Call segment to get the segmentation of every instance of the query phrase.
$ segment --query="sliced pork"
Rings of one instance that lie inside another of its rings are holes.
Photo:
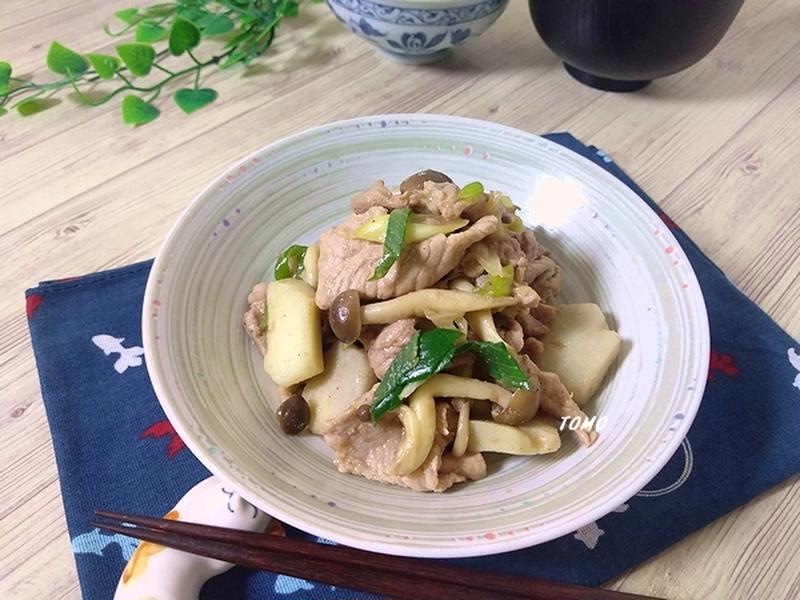
[[[262,329],[261,324],[266,302],[266,295],[267,283],[262,282],[255,285],[248,295],[247,300],[250,308],[244,313],[243,320],[243,325],[247,334],[258,348],[263,356],[266,352],[266,331]]]
[[[340,472],[359,475],[371,480],[404,486],[417,491],[427,491],[442,492],[457,483],[486,476],[485,463],[480,455],[466,456],[457,459],[451,456],[446,460],[446,468],[442,468],[444,451],[455,435],[455,430],[453,409],[446,403],[438,403],[437,408],[437,430],[432,449],[421,467],[407,476],[394,475],[392,469],[396,454],[402,439],[403,425],[394,413],[387,413],[376,425],[359,420],[356,406],[331,422],[324,432],[325,441],[335,453],[334,461]],[[371,402],[374,389],[365,395],[357,405]]]
[[[483,217],[465,230],[448,235],[440,234],[420,242],[406,246],[399,258],[384,277],[375,281],[369,280],[383,254],[382,244],[353,238],[354,232],[363,222],[386,211],[381,208],[372,208],[361,215],[355,215],[342,225],[325,232],[320,239],[320,254],[318,264],[318,286],[316,292],[316,303],[322,309],[328,309],[332,302],[341,292],[352,289],[358,291],[362,301],[389,299],[413,291],[431,287],[457,266],[470,246],[497,231],[499,221],[493,216]]]
[[[448,182],[442,182],[424,181],[422,187],[403,192],[397,191],[393,192],[381,181],[377,181],[364,191],[354,196],[351,202],[351,207],[356,214],[364,213],[375,207],[391,210],[396,208],[407,207],[418,213],[437,215],[447,219],[466,218],[473,222],[484,214],[487,200],[487,196],[483,194],[469,203],[458,199],[459,189],[455,184]]]
[[[382,328],[374,338],[368,337],[361,337],[367,348],[367,354],[370,365],[378,379],[383,379],[384,374],[401,349],[407,344],[415,332],[416,319],[401,319]]]

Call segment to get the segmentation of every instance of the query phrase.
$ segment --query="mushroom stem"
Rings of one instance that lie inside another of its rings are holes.
[[[511,392],[498,385],[475,379],[464,378],[446,374],[439,374],[432,377],[415,390],[409,399],[409,405],[401,405],[397,413],[404,427],[403,434],[393,467],[393,472],[398,475],[408,475],[420,467],[428,456],[433,444],[436,426],[435,397],[453,397],[489,400],[505,408],[511,400]]]
[[[456,457],[462,457],[467,450],[469,438],[469,430],[470,410],[471,404],[469,400],[459,399],[454,399],[452,403],[454,407],[458,410],[458,418],[455,438],[452,445],[451,454]]]
[[[518,299],[511,297],[496,297],[484,296],[461,291],[437,289],[422,289],[388,300],[367,305],[361,307],[361,325],[382,324],[390,323],[400,319],[413,317],[423,318],[429,315],[443,314],[454,315],[456,319],[461,315],[479,310],[497,309],[518,304]]]

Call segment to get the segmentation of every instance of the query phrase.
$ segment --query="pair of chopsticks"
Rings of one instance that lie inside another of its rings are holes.
[[[662,600],[652,597],[484,571],[469,570],[437,562],[378,554],[341,546],[334,546],[227,528],[97,510],[93,526],[194,554],[213,558],[258,570],[264,570],[395,598],[419,600],[439,600],[445,598],[464,600]]]

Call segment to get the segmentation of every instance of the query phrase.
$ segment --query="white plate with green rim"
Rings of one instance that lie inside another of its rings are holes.
[[[283,521],[311,533],[347,545],[384,553],[424,557],[461,557],[493,554],[542,543],[572,532],[617,508],[655,476],[682,442],[701,401],[709,360],[709,332],[704,302],[698,282],[677,241],[652,210],[624,184],[588,160],[542,137],[488,122],[446,116],[398,114],[359,118],[314,128],[271,144],[228,169],[194,200],[169,233],[152,268],[145,295],[143,332],[148,370],[161,405],[185,443],[205,466],[255,505]],[[558,453],[541,457],[492,457],[487,478],[458,485],[443,494],[420,493],[337,472],[324,441],[307,434],[291,438],[280,431],[273,413],[279,402],[275,388],[262,371],[260,358],[240,326],[248,292],[254,283],[270,277],[275,257],[290,244],[314,242],[323,230],[340,221],[349,213],[349,198],[378,178],[395,185],[410,173],[426,168],[447,172],[458,184],[480,179],[488,188],[503,190],[522,208],[522,215],[564,270],[563,302],[590,301],[598,303],[623,340],[622,353],[587,412],[606,417],[607,424],[593,448],[580,447],[568,432]]]

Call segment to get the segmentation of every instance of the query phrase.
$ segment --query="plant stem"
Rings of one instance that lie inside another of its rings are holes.
[[[103,23],[103,29],[106,34],[112,37],[120,37],[124,35],[130,31],[134,28],[134,24],[130,24],[118,32],[115,33],[110,30],[107,23]]]
[[[161,86],[146,100],[149,104],[150,103],[154,102],[160,95],[161,92],[163,88],[163,86]]]
[[[119,71],[115,74],[121,79],[130,87],[134,87],[133,83],[126,77],[120,72]]]
[[[196,65],[200,65],[201,63],[194,55],[191,51],[191,50],[186,49],[187,54]]]
[[[18,101],[9,108],[12,109],[12,110],[18,106],[22,103],[28,100],[32,100],[44,94],[46,90],[39,90],[30,96]]]
[[[175,73],[174,72],[162,66],[156,62],[153,62],[153,67],[169,75],[173,75]]]
[[[120,93],[126,91],[134,91],[146,94],[146,93],[155,92],[151,101],[156,99],[160,94],[163,87],[170,82],[193,72],[196,72],[196,87],[199,80],[199,75],[202,69],[207,66],[218,63],[233,51],[232,49],[220,55],[217,55],[206,61],[173,73],[157,83],[149,87],[141,87],[133,85],[129,80],[123,77],[126,85],[114,90],[99,100],[92,100],[84,94],[74,84],[73,87],[83,101],[92,106],[97,106],[105,103]]]

